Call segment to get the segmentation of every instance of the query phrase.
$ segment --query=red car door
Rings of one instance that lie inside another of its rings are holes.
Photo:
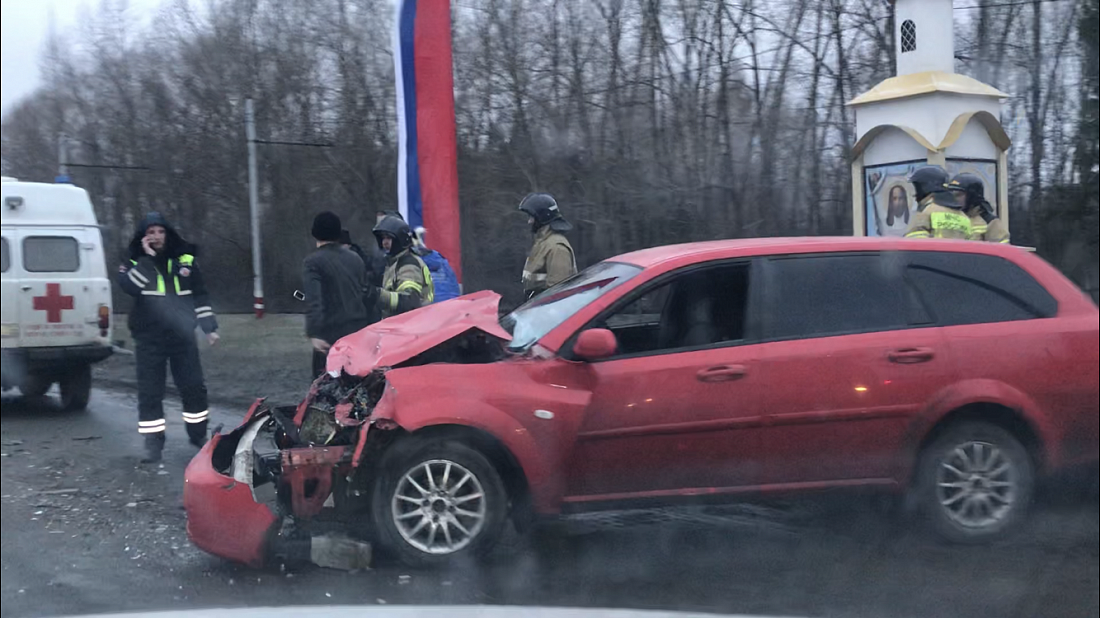
[[[764,388],[761,405],[768,427],[759,435],[764,451],[763,484],[890,484],[903,470],[902,452],[908,425],[952,373],[952,363],[942,330],[929,324],[931,320],[905,282],[901,255],[857,254],[791,256],[766,260],[767,292],[764,337],[772,341],[762,344],[758,370]]]
[[[632,348],[620,356],[586,365],[593,374],[591,403],[580,429],[571,461],[567,502],[653,497],[721,491],[756,483],[759,454],[755,433],[762,421],[758,405],[762,382],[758,372],[759,346],[749,344],[750,336],[745,329],[748,300],[749,265],[745,263],[671,277],[627,298],[624,304],[596,322],[615,331],[615,316],[620,313],[636,316],[632,305],[668,289],[668,301],[660,310],[657,331],[647,346],[638,332],[631,334]]]

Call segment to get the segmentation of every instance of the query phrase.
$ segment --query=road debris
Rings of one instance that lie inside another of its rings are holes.
[[[45,495],[66,495],[75,494],[81,491],[77,488],[64,488],[62,489],[44,490],[39,492],[40,494]]]
[[[369,569],[372,557],[372,549],[370,544],[365,542],[356,540],[346,536],[334,534],[327,534],[312,537],[310,545],[310,561],[318,566],[347,571]]]

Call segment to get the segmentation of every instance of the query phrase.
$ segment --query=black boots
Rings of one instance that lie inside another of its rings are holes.
[[[205,420],[199,423],[186,423],[186,428],[191,444],[198,448],[202,448],[205,444],[207,440],[207,429],[208,421]]]
[[[145,434],[144,455],[140,461],[145,464],[156,463],[162,462],[162,455],[166,439],[165,432]],[[199,423],[192,423],[186,424],[187,431],[190,443],[198,448],[202,448],[207,442],[207,421]]]
[[[159,463],[162,459],[162,454],[165,441],[165,432],[159,432],[145,435],[145,454],[141,461],[143,463]]]

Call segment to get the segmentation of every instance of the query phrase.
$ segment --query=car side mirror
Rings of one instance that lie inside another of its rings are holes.
[[[593,361],[607,358],[615,354],[618,348],[615,336],[610,330],[598,328],[582,331],[573,347],[574,354],[582,360]]]

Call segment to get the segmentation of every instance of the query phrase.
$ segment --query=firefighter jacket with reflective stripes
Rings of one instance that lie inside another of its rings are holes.
[[[385,318],[407,312],[432,303],[434,299],[434,285],[431,273],[427,265],[416,255],[409,248],[395,256],[390,258],[383,279],[383,284],[378,295],[378,305]]]
[[[561,282],[576,274],[577,270],[574,252],[569,242],[563,234],[554,231],[549,225],[541,227],[534,237],[534,243],[525,264],[522,279],[526,297],[537,294]]]
[[[915,214],[905,238],[930,238],[984,241],[1000,243],[1009,243],[1010,239],[1007,229],[997,217],[987,223],[976,208],[971,214],[935,203],[931,203]]]
[[[174,334],[183,338],[192,337],[196,324],[206,333],[215,332],[218,327],[215,315],[211,307],[201,271],[193,255],[187,252],[174,257],[159,253],[156,257],[145,255],[121,263],[116,279],[122,290],[135,299],[128,320],[129,327],[134,336],[160,336],[166,334]]]

